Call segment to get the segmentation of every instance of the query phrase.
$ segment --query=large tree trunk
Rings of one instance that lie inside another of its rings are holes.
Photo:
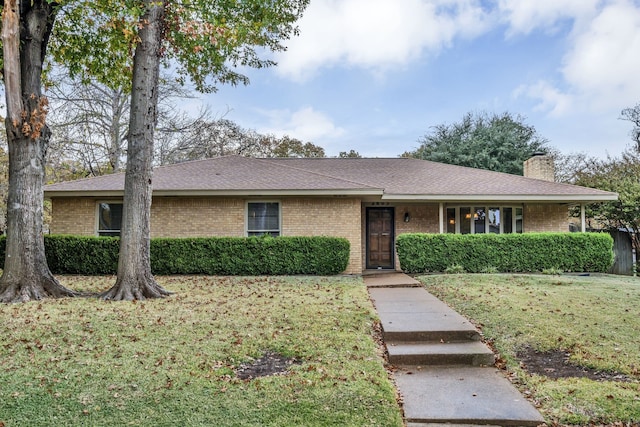
[[[43,186],[45,153],[51,133],[45,123],[47,103],[41,92],[42,65],[48,39],[55,17],[54,8],[45,0],[26,2],[19,11],[16,0],[3,2],[3,31],[4,75],[7,112],[6,126],[9,154],[9,183],[7,209],[7,234],[4,270],[0,282],[0,302],[20,302],[47,297],[75,296],[74,292],[60,285],[50,271],[45,257],[43,233]]]
[[[101,295],[102,298],[112,300],[139,300],[168,296],[170,293],[157,284],[151,272],[150,257],[150,212],[152,196],[152,167],[154,131],[157,117],[158,83],[165,4],[156,0],[145,0],[146,12],[141,20],[140,39],[135,52],[128,143],[128,153],[125,180],[125,187],[117,280],[113,287]]]

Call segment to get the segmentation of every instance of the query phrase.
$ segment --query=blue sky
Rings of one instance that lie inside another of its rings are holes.
[[[595,156],[617,155],[630,145],[631,123],[619,119],[621,109],[640,103],[640,0],[313,0],[299,24],[301,35],[288,42],[289,50],[273,57],[280,64],[275,68],[246,71],[252,83],[245,87],[220,87],[217,93],[204,96],[200,100],[219,116],[223,115],[247,128],[280,136],[286,134],[324,147],[328,156],[353,149],[368,157],[394,157],[419,145],[418,141],[432,126],[459,121],[468,111],[507,112],[522,116],[563,153],[582,152]]]

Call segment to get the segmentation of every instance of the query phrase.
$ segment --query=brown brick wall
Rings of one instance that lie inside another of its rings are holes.
[[[537,155],[525,161],[523,167],[523,175],[526,177],[544,180],[554,182],[555,180],[555,167],[553,159],[551,156],[543,155]]]
[[[53,234],[96,235],[97,206],[95,200],[78,198],[79,199],[52,199],[52,218],[49,231]]]
[[[153,199],[151,210],[151,231],[152,237],[241,237],[245,235],[245,203],[243,199],[227,198],[189,198],[159,197]]]
[[[523,224],[524,232],[565,232],[569,231],[567,222],[568,208],[566,205],[552,204],[536,204],[534,205],[528,204],[524,206],[523,215]]]
[[[395,218],[396,236],[403,233],[439,233],[439,204],[430,204],[428,205],[399,205],[395,207]],[[405,213],[409,213],[410,219],[408,223],[404,221]]]
[[[349,264],[345,273],[350,274],[360,274],[362,270],[361,216],[360,215],[361,203],[360,199],[321,198],[304,198],[302,199],[281,199],[282,234],[286,236],[326,236],[343,237],[349,240],[351,247],[351,252]]]

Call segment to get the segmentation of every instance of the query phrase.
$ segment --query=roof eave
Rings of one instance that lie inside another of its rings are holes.
[[[518,194],[506,195],[457,195],[443,194],[437,195],[425,194],[383,194],[382,200],[421,201],[446,202],[534,202],[561,203],[592,203],[618,200],[618,195],[615,193],[605,193],[607,194],[589,195],[546,195],[542,194],[538,195],[516,195]]]

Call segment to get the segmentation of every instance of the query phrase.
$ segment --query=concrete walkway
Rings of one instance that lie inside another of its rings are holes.
[[[418,281],[402,273],[391,273],[363,277],[375,306],[383,328],[383,338],[388,351],[389,361],[395,367],[393,375],[403,400],[405,418],[408,427],[441,426],[537,426],[545,422],[540,414],[515,388],[494,365],[495,356],[489,348],[480,341],[481,336],[469,321],[426,291]]]

